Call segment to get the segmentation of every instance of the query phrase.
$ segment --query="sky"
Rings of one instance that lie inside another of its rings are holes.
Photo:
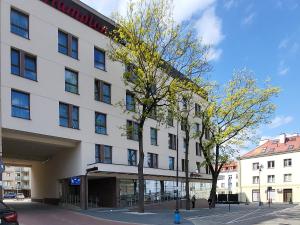
[[[262,82],[270,78],[272,84],[280,88],[281,92],[274,102],[277,106],[277,108],[271,123],[263,126],[257,130],[258,139],[274,138],[283,133],[290,133],[288,134],[300,133],[300,116],[298,116],[300,111],[300,104],[297,103],[300,98],[300,0],[243,0],[174,0],[174,18],[179,23],[184,21],[192,24],[199,37],[202,38],[203,43],[211,46],[209,57],[213,69],[208,76],[220,83],[224,83],[230,79],[234,70],[246,68],[252,71],[259,82]],[[122,13],[126,8],[126,0],[81,0],[110,18],[112,12],[118,11]],[[248,147],[241,151],[245,152],[250,150],[256,145],[250,142]]]

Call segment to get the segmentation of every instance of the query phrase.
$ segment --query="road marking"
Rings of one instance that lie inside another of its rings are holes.
[[[239,220],[256,212],[262,209],[259,209],[261,208],[257,209],[253,211],[242,216],[228,222],[226,224],[234,223]]]

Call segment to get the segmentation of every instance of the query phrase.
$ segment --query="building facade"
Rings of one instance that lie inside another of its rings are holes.
[[[217,193],[220,194],[238,194],[239,192],[239,182],[238,163],[235,161],[232,162],[228,164],[225,164],[222,168],[218,178],[217,185]]]
[[[124,84],[122,76],[126,68],[120,63],[111,61],[107,55],[110,44],[110,40],[106,33],[115,24],[110,19],[77,0],[28,0],[24,1],[14,0],[0,0],[0,15],[1,29],[0,33],[1,103],[1,119],[3,150],[3,157],[6,164],[19,164],[30,166],[32,171],[32,188],[31,195],[33,199],[53,202],[62,201],[82,204],[87,200],[93,202],[98,206],[118,206],[123,202],[134,201],[137,191],[137,179],[138,145],[136,133],[124,134],[124,127],[131,126],[135,130],[136,124],[130,115],[116,105],[122,100],[128,111],[132,110],[134,97]],[[179,163],[180,191],[184,190],[182,164],[184,157],[184,133],[180,129],[178,137],[179,143],[176,147],[177,130],[176,121],[166,127],[159,127],[154,119],[148,119],[145,124],[144,134],[146,194],[150,196],[165,194],[174,195],[175,185],[176,151],[179,151]],[[205,168],[200,167],[203,158],[195,140],[191,140],[190,151],[191,192],[203,197],[209,190],[211,177]],[[86,169],[96,167],[96,171],[89,173],[86,180]],[[195,119],[195,129],[200,126],[201,120]],[[127,200],[129,195],[132,200]]]
[[[19,193],[23,193],[25,197],[30,197],[31,183],[30,178],[31,176],[29,167],[6,166],[5,169],[4,173],[2,175],[2,184],[4,196],[9,193],[15,193],[15,194]]]
[[[289,136],[281,134],[278,139],[270,140],[263,140],[258,147],[241,157],[240,162],[240,180],[241,186],[240,190],[241,194],[241,201],[256,202],[268,202],[268,201],[281,203],[284,202],[300,202],[300,177],[298,163],[300,159],[300,136],[297,134]]]

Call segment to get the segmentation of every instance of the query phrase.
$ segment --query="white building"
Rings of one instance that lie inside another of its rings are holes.
[[[3,150],[3,157],[6,164],[30,165],[32,170],[32,199],[39,201],[57,202],[61,199],[68,202],[70,198],[76,203],[84,204],[86,198],[85,181],[86,169],[97,166],[97,171],[88,174],[88,199],[97,199],[97,206],[119,206],[123,196],[135,195],[137,191],[137,153],[138,145],[135,135],[124,136],[121,127],[133,123],[129,115],[123,113],[123,110],[116,105],[121,99],[128,103],[128,110],[132,105],[132,95],[127,91],[121,78],[126,66],[110,61],[106,54],[111,41],[104,33],[113,27],[113,22],[98,12],[77,0],[0,0],[0,25],[1,111],[1,119]],[[144,171],[148,186],[151,187],[151,193],[174,193],[176,160],[176,126],[158,127],[155,120],[150,119],[146,122],[144,133],[145,154],[147,158]],[[200,150],[196,153],[196,142],[191,139],[190,162],[190,170],[193,174],[192,190],[201,193],[210,182],[210,175],[206,174],[206,169],[198,167],[203,160]],[[179,130],[179,163],[184,158],[183,141],[183,132]],[[179,175],[182,180],[185,173],[180,170]],[[146,187],[146,195],[150,189]]]
[[[273,202],[300,202],[300,176],[298,164],[300,157],[300,138],[299,134],[288,136],[281,134],[278,139],[270,140],[263,140],[258,147],[241,157],[240,164],[240,179],[241,187],[240,189],[242,201],[257,202],[261,199],[262,202],[268,202],[269,200]]]
[[[219,175],[217,183],[217,193],[220,194],[238,194],[239,192],[239,180],[238,167],[238,163],[235,161],[232,162],[227,164],[226,164],[223,166]]]

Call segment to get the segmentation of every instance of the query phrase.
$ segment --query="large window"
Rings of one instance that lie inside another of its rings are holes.
[[[268,166],[268,169],[271,169],[275,167],[275,161],[269,161],[267,162]]]
[[[148,153],[148,167],[153,168],[158,168],[158,154],[150,153]]]
[[[11,13],[10,17],[11,21],[10,20],[11,28],[11,32],[25,38],[29,39],[29,16],[15,9],[11,9]]]
[[[137,150],[129,149],[128,150],[128,165],[132,166],[136,166],[137,164]]]
[[[268,183],[275,183],[275,175],[268,175]]]
[[[63,103],[59,103],[59,110],[60,126],[65,127],[77,129],[79,129],[79,108],[80,107],[69,104]]]
[[[292,165],[292,159],[284,159],[284,167],[291,167]]]
[[[96,101],[100,101],[109,104],[111,104],[111,84],[105,82],[97,79],[95,79],[95,86],[94,84],[95,92],[95,99]]]
[[[95,47],[94,50],[94,64],[95,68],[102,69],[100,70],[104,70],[106,69],[105,66],[105,52]]]
[[[292,180],[292,174],[284,174],[284,182],[291,182]]]
[[[201,110],[201,106],[199,104],[195,103],[195,114],[196,116],[200,116]]]
[[[157,140],[157,129],[153,128],[150,128],[151,143],[151,145],[158,145]]]
[[[107,125],[106,114],[101,113],[97,112],[95,112],[95,132],[99,134],[107,134]]]
[[[74,36],[65,32],[59,30],[58,33],[58,52],[69,56],[73,58],[78,59],[78,38],[77,38]]]
[[[11,73],[15,75],[19,76],[32,80],[37,80],[37,69],[36,56],[34,56],[21,50],[19,50],[12,48],[11,51]]]
[[[170,110],[168,110],[167,119],[167,125],[173,127],[174,125],[174,116],[172,111]]]
[[[133,121],[127,120],[127,139],[138,141],[138,123]]]
[[[201,154],[201,148],[200,143],[196,142],[196,154],[197,156],[201,156],[202,152]]]
[[[177,143],[176,145],[177,140],[176,135],[172,134],[169,133],[168,135],[169,141],[168,139],[169,149],[171,149],[176,150],[177,148]]]
[[[254,170],[258,170],[259,168],[259,163],[253,163],[252,166],[253,171]]]
[[[79,93],[78,88],[78,72],[72,71],[74,70],[66,69],[65,70],[65,91],[77,94]]]
[[[173,157],[169,157],[169,170],[174,170],[175,158]]]
[[[253,176],[252,179],[252,183],[254,184],[258,184],[259,182],[259,176]]]
[[[96,144],[95,147],[95,162],[98,163],[102,163],[111,164],[112,162],[112,148],[111,146],[103,145]]]
[[[202,172],[201,171],[201,163],[200,162],[196,162],[197,172],[198,173]]]
[[[22,92],[14,90],[12,90],[11,93],[11,112],[13,117],[16,117],[26,119],[30,119],[30,95],[27,93]]]
[[[129,91],[126,91],[126,109],[130,111],[135,111],[135,103],[134,94]]]

